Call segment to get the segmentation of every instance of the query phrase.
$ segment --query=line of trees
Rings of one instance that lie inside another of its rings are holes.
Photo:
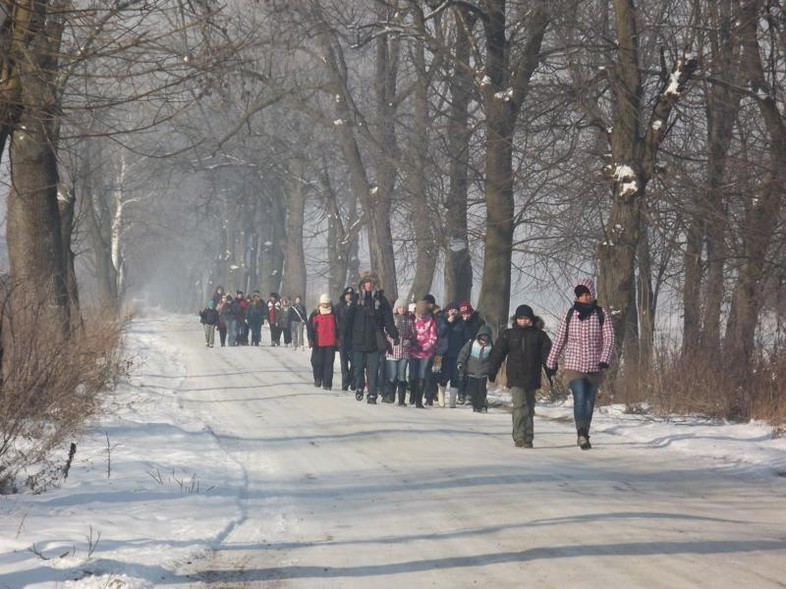
[[[512,291],[523,283],[530,294],[596,274],[600,301],[611,310],[624,367],[642,374],[653,368],[659,316],[678,315],[680,354],[687,360],[734,368],[738,384],[745,381],[763,352],[780,352],[783,341],[785,113],[786,11],[778,0],[425,0],[105,1],[83,6],[65,1],[0,0],[0,154],[10,162],[12,184],[8,199],[8,241],[13,289],[45,300],[65,338],[79,319],[77,273],[91,271],[96,294],[119,307],[128,288],[140,290],[163,263],[172,302],[194,306],[215,285],[304,295],[315,282],[337,293],[370,266],[380,275],[390,299],[419,297],[441,283],[447,300],[472,299],[495,330],[507,324]]]

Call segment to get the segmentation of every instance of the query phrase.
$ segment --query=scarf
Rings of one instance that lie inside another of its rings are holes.
[[[573,307],[578,313],[578,317],[580,321],[584,321],[589,317],[598,309],[597,301],[593,301],[592,303],[588,304],[583,304],[576,302]]]

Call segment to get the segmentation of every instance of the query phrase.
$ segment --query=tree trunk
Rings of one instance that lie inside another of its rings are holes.
[[[70,312],[62,228],[58,200],[59,179],[56,159],[58,107],[57,93],[54,85],[62,25],[59,19],[47,20],[49,3],[24,0],[15,7],[13,16],[7,15],[14,27],[3,27],[2,35],[7,51],[2,60],[2,71],[0,107],[0,132],[7,136],[8,128],[13,124],[9,151],[11,184],[8,199],[7,238],[12,282],[11,305],[16,322],[24,317],[55,329],[51,335],[67,337],[70,327]],[[8,30],[14,31],[13,39],[5,36]]]
[[[303,245],[303,233],[306,196],[306,188],[303,180],[305,167],[302,159],[294,158],[289,165],[289,179],[286,184],[287,202],[287,209],[284,275],[282,290],[293,299],[297,296],[305,297],[306,287],[306,268]]]
[[[470,66],[470,35],[475,23],[466,10],[457,8],[455,12],[456,16],[456,34],[453,75],[449,81],[451,98],[448,126],[449,187],[445,205],[445,219],[447,236],[449,241],[445,250],[445,291],[449,298],[459,301],[471,301],[473,275],[469,244],[467,220],[467,208],[469,147],[472,131],[469,127],[468,107],[472,96],[473,82]]]
[[[329,172],[330,166],[327,161],[323,161],[320,178],[328,223],[327,253],[328,257],[328,291],[333,297],[337,297],[346,286],[355,284],[359,274],[358,261],[358,239],[360,223],[357,214],[357,202],[353,191],[348,191],[345,205],[349,213],[345,224],[343,220],[337,194],[333,187]]]
[[[738,376],[742,382],[748,372],[754,349],[754,338],[757,319],[761,305],[762,280],[774,229],[778,223],[783,207],[786,182],[786,122],[779,109],[765,72],[757,32],[762,6],[760,1],[752,1],[743,6],[741,24],[743,43],[744,69],[749,77],[751,93],[757,97],[757,103],[769,138],[770,168],[758,194],[754,195],[747,209],[743,236],[745,257],[735,287],[724,342],[724,365],[729,366],[733,364],[741,367]],[[773,26],[771,21],[762,20],[769,27]]]
[[[614,5],[618,49],[616,67],[610,80],[616,114],[610,135],[613,164],[606,169],[613,182],[612,200],[603,242],[598,248],[599,294],[602,303],[609,310],[615,330],[618,351],[624,349],[626,335],[636,332],[636,326],[629,324],[629,319],[637,315],[631,307],[635,302],[635,261],[642,229],[641,223],[647,184],[654,174],[658,149],[668,129],[668,121],[673,109],[698,65],[694,58],[679,58],[670,74],[662,71],[661,92],[647,120],[642,107],[642,86],[636,10],[631,0],[614,0]]]
[[[271,180],[266,191],[266,208],[264,218],[264,228],[261,234],[263,242],[259,252],[260,286],[262,294],[266,295],[270,292],[277,292],[282,295],[289,294],[281,292],[284,261],[283,251],[285,246],[286,216],[286,209],[285,196],[282,189],[277,180]]]
[[[363,218],[368,234],[369,251],[372,269],[379,275],[383,286],[389,295],[395,296],[397,287],[390,224],[391,205],[390,200],[392,189],[391,179],[385,169],[377,170],[381,175],[379,184],[372,187],[369,182],[355,130],[357,116],[350,106],[353,102],[346,81],[345,65],[331,43],[330,32],[326,30],[320,35],[330,82],[331,95],[335,96],[336,117],[334,124],[344,159],[349,170],[351,188],[363,211]],[[386,66],[378,61],[377,68],[377,81],[382,77],[381,70]],[[385,81],[383,87],[390,82]],[[378,105],[380,99],[377,95]]]
[[[410,204],[411,223],[415,237],[415,272],[408,299],[419,298],[430,292],[434,276],[439,250],[435,237],[426,177],[426,163],[429,159],[429,132],[431,128],[428,107],[427,87],[428,83],[424,44],[424,38],[414,39],[413,58],[415,71],[413,104],[414,120],[411,132],[410,149],[406,152],[408,192]],[[420,31],[424,30],[423,16],[420,11],[416,11],[416,28]]]
[[[648,228],[647,224],[643,222],[642,233],[637,254],[638,264],[638,285],[637,292],[638,330],[636,339],[638,344],[637,356],[640,371],[648,371],[654,359],[654,339],[655,327],[654,323],[655,311],[655,300],[653,288],[652,267]]]
[[[46,89],[38,86],[45,83],[36,78],[35,72],[27,72],[24,77],[23,92],[24,111],[11,138],[10,151],[10,172],[13,180],[8,198],[7,236],[11,274],[14,286],[11,298],[15,318],[32,304],[40,305],[40,310],[47,310],[45,321],[64,336],[68,333],[70,322],[66,273],[64,263],[62,227],[57,196],[59,182],[54,144],[47,125],[51,118],[50,110],[44,107]]]
[[[485,165],[486,233],[484,245],[484,263],[482,285],[478,308],[495,333],[508,323],[510,300],[511,272],[514,207],[512,153],[513,133],[517,116],[528,93],[530,80],[539,63],[541,46],[549,20],[545,2],[534,2],[530,15],[530,31],[519,60],[512,63],[509,44],[506,34],[506,1],[492,0],[487,3],[487,18],[484,22],[486,46],[486,74],[481,84],[486,123],[486,160]]]
[[[712,77],[725,83],[710,85],[707,106],[709,156],[707,167],[707,184],[704,207],[698,213],[705,228],[707,248],[707,278],[704,293],[704,309],[698,349],[709,358],[716,358],[720,351],[720,334],[721,314],[725,291],[725,270],[727,255],[726,237],[728,225],[725,182],[728,153],[733,136],[742,94],[736,89],[740,82],[740,38],[733,23],[739,18],[738,11],[732,8],[730,0],[710,4],[709,12],[715,35],[711,38],[712,64]],[[691,317],[695,312],[696,301],[691,301]],[[689,334],[693,342],[694,334],[692,329]]]

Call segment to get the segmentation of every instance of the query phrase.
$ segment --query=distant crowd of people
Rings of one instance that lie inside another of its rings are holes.
[[[512,436],[516,447],[533,448],[535,397],[544,373],[550,382],[562,361],[562,376],[573,396],[578,447],[590,449],[589,433],[597,392],[614,354],[614,332],[606,310],[597,304],[592,280],[582,280],[574,289],[575,303],[562,318],[553,343],[544,329],[544,324],[529,305],[518,305],[509,328],[502,330],[493,342],[493,332],[469,301],[451,302],[441,308],[430,293],[413,303],[400,299],[391,304],[385,296],[377,275],[371,272],[362,274],[356,287],[347,286],[335,304],[329,294],[320,294],[316,308],[307,313],[300,296],[291,301],[272,292],[265,301],[256,290],[248,300],[240,290],[230,296],[219,286],[201,314],[207,347],[213,347],[216,330],[222,346],[250,345],[259,346],[263,322],[268,321],[272,346],[290,346],[294,349],[310,348],[314,387],[332,391],[335,360],[338,355],[342,390],[355,392],[355,399],[422,408],[436,404],[440,407],[471,404],[474,413],[487,413],[487,382],[493,383],[504,362],[507,384],[512,396]]]
[[[254,291],[248,299],[243,291],[237,290],[234,294],[226,293],[223,286],[218,286],[206,306],[199,314],[204,328],[207,347],[215,347],[215,333],[218,331],[220,346],[260,346],[262,328],[266,321],[270,327],[271,346],[283,346],[305,350],[304,332],[307,312],[300,296],[296,296],[292,301],[287,297],[282,297],[273,291],[265,300],[259,291]]]

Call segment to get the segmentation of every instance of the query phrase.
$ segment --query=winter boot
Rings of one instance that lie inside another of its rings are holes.
[[[591,445],[589,439],[589,435],[588,430],[590,429],[586,427],[577,428],[577,445],[583,450],[587,450],[591,449]]]
[[[406,383],[399,382],[397,386],[398,398],[398,406],[406,406],[406,401],[405,403],[406,395]]]
[[[382,395],[382,403],[389,404],[394,402],[395,398],[395,382],[385,382],[385,387],[384,391]]]
[[[437,398],[439,407],[445,407],[445,387],[441,385],[438,385],[437,394]]]
[[[409,405],[414,406],[416,403],[416,390],[417,384],[415,379],[409,381]]]
[[[450,395],[450,407],[452,408],[456,408],[457,404],[458,387],[450,387],[449,393]]]
[[[424,381],[420,379],[413,381],[413,392],[415,400],[415,406],[418,408],[424,408],[423,399],[423,389]]]

